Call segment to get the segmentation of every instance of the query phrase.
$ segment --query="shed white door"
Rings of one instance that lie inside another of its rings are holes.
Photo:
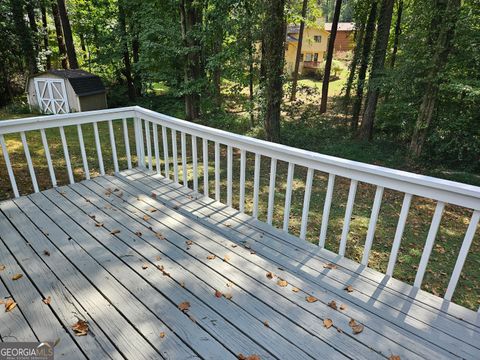
[[[67,98],[66,89],[65,84],[63,79],[39,78],[35,78],[35,88],[39,105],[42,112],[47,113],[59,114],[64,113],[69,113],[69,106]]]

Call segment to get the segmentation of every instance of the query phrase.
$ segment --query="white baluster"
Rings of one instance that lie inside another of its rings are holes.
[[[204,190],[204,194],[207,198],[209,195],[209,182],[208,178],[209,173],[208,156],[208,140],[205,138],[202,139],[203,151],[203,174]]]
[[[373,242],[374,236],[382,199],[384,191],[384,188],[380,186],[377,186],[371,215],[365,243],[363,256],[361,263],[363,265],[368,265],[369,256]]]
[[[98,126],[96,122],[94,122],[93,125],[94,131],[94,135],[97,153],[99,165],[100,173],[101,175],[105,175],[104,165],[103,160],[102,151],[99,137]]]
[[[182,168],[183,186],[188,189],[188,179],[187,164],[187,160],[186,139],[186,134],[183,132],[181,132],[181,148]]]
[[[192,142],[192,157],[193,177],[193,190],[198,193],[198,165],[197,144],[197,137],[193,135],[192,136],[191,138]]]
[[[132,169],[131,154],[129,139],[128,129],[127,122],[126,118],[123,118],[122,121],[123,126],[123,130],[125,146],[126,153],[127,159],[127,163],[128,169]]]
[[[145,129],[145,134],[147,151],[148,165],[149,170],[152,171],[153,171],[153,165],[151,147],[151,141],[150,126],[150,122],[145,120],[144,119]],[[142,124],[142,123],[143,122],[139,123]]]
[[[335,174],[329,174],[328,181],[327,190],[323,210],[321,227],[319,241],[319,247],[324,249],[325,245],[329,219],[329,215],[333,196],[333,192],[335,180]]]
[[[252,215],[254,218],[258,218],[258,212],[259,194],[260,172],[261,158],[260,154],[256,153],[255,155],[254,174],[254,184],[253,205],[253,210]]]
[[[38,182],[37,181],[32,161],[27,141],[25,133],[23,131],[20,133],[23,146],[26,160],[27,160],[27,165],[30,174],[33,187],[35,193],[39,192]]]
[[[344,221],[341,238],[339,251],[339,255],[344,256],[345,254],[348,234],[349,232],[351,219],[355,198],[358,182],[357,180],[351,180],[350,187]]]
[[[302,216],[300,236],[301,239],[306,239],[307,227],[309,212],[310,201],[311,197],[311,193],[313,180],[314,170],[310,168],[309,168],[307,172],[307,176],[305,188],[304,199],[303,205]]]
[[[220,201],[220,146],[218,142],[215,142],[215,199],[216,201]]]
[[[57,186],[57,182],[53,165],[50,152],[45,130],[43,129],[40,130],[42,142],[43,145],[46,158],[50,176],[51,178],[52,186],[55,187]]]
[[[62,144],[66,163],[70,184],[74,184],[74,178],[70,160],[68,148],[66,140],[66,138],[63,126],[59,127],[60,131],[61,139]]]
[[[277,159],[275,158],[271,158],[270,172],[269,189],[268,203],[267,216],[267,223],[271,225],[273,221],[274,203],[275,192],[276,186],[276,177]]]
[[[112,155],[114,167],[114,172],[118,174],[119,170],[117,155],[115,138],[113,126],[113,124],[111,120],[108,121],[109,130],[110,140],[112,151]]]
[[[294,166],[293,162],[288,164],[287,183],[285,195],[284,216],[283,227],[283,231],[288,232],[290,216],[292,187],[294,171]]]
[[[163,125],[162,128],[162,139],[164,156],[165,176],[166,179],[169,179],[169,173],[170,175],[169,166],[169,158],[168,143],[167,130]]]
[[[156,172],[159,176],[161,174],[160,161],[159,147],[158,132],[158,128],[156,123],[152,123],[152,127],[154,143],[154,148],[155,164]]]
[[[227,146],[227,206],[232,206],[232,194],[233,178],[232,180],[233,154],[232,148],[231,146]]]
[[[246,150],[242,149],[241,151],[240,168],[240,188],[239,207],[239,211],[243,213],[245,209],[245,182],[246,162]]]
[[[178,160],[177,141],[176,130],[172,129],[171,131],[172,143],[173,167],[174,169],[174,181],[175,183],[179,183],[178,170]]]
[[[0,143],[2,150],[9,177],[13,192],[15,197],[20,197],[16,182],[15,178],[11,164],[8,153],[3,134],[0,134]]]

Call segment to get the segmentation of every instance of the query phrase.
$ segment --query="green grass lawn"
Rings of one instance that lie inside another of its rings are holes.
[[[409,170],[400,147],[385,141],[378,141],[370,144],[353,141],[342,127],[342,121],[333,117],[313,117],[308,119],[285,119],[281,129],[286,144],[319,152],[391,167]],[[440,295],[444,294],[471,215],[471,211],[453,206],[447,206],[442,221],[424,281],[424,289]],[[435,207],[433,200],[414,198],[409,215],[399,254],[394,276],[412,285]],[[387,189],[383,197],[381,210],[369,263],[372,268],[385,272],[403,198],[403,194]],[[359,261],[362,255],[375,189],[372,185],[359,183],[347,246],[347,257]],[[480,289],[480,229],[478,229],[454,297],[455,302],[472,309],[478,309]],[[326,245],[327,249],[334,251],[338,250],[349,186],[349,179],[337,177],[335,184],[335,193],[330,214]],[[318,243],[319,234],[328,174],[316,172],[314,178],[307,236],[309,242]],[[33,191],[20,137],[16,134],[6,136],[7,146],[21,194],[27,194]],[[289,232],[299,236],[303,204],[303,199],[307,168],[295,167]],[[27,133],[30,150],[41,189],[52,187],[39,132],[32,131]],[[255,130],[249,130],[247,115],[212,115],[202,121],[206,124],[240,133],[254,134]],[[68,178],[58,129],[49,129],[47,134],[56,174],[59,184],[68,184]],[[283,210],[287,164],[279,161],[277,169],[277,178],[275,200],[274,225],[281,228],[283,221]],[[76,181],[82,180],[84,176],[76,126],[66,126],[65,130]],[[261,164],[259,218],[266,221],[270,163],[269,159],[263,157]],[[141,105],[176,116],[182,111],[182,102],[169,98],[163,102],[155,98],[145,98]],[[92,125],[82,125],[90,170],[94,176],[99,172]],[[112,155],[107,123],[100,123],[99,128],[102,144],[102,153],[107,173],[113,173]],[[251,214],[253,201],[253,154],[249,154],[247,161],[246,200],[246,211]],[[126,167],[126,154],[121,121],[114,121],[114,130],[118,155],[121,169]],[[436,173],[440,176],[473,183],[479,183],[478,175],[451,171],[446,174],[439,170],[424,168],[423,173]],[[240,154],[234,151],[234,206],[238,208]],[[226,148],[222,146],[221,185],[221,199],[226,203]],[[0,177],[0,200],[13,196],[7,175]],[[210,195],[214,196],[214,154],[213,144],[209,146]],[[132,161],[136,164],[133,128],[131,122],[129,128]],[[203,174],[201,142],[198,142],[199,174]],[[6,174],[4,159],[0,156],[0,174]],[[192,181],[192,164],[189,156],[189,181]],[[16,116],[0,113],[0,117],[11,118]],[[203,191],[203,179],[199,178],[200,191]],[[190,154],[190,140],[187,136],[187,148]],[[178,156],[179,168],[181,172],[181,157]]]

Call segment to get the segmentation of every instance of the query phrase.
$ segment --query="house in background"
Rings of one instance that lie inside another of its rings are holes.
[[[323,29],[323,25],[319,25],[317,26],[306,26],[304,30],[301,58],[299,72],[303,74],[309,71],[315,71],[322,65],[325,53],[327,49],[328,39],[329,33]],[[295,62],[297,51],[300,26],[289,25],[287,29],[287,35],[285,47],[285,56],[286,70],[287,74],[293,74],[295,67]]]
[[[336,36],[334,46],[334,52],[340,52],[349,51],[353,49],[354,45],[354,38],[355,24],[350,22],[340,22],[338,24]],[[329,34],[331,31],[332,23],[325,23],[325,29]]]
[[[31,109],[38,109],[43,113],[52,114],[56,114],[85,111],[104,109],[107,108],[106,91],[105,87],[99,76],[90,73],[80,69],[56,70],[52,69],[29,77],[26,90],[28,102]]]

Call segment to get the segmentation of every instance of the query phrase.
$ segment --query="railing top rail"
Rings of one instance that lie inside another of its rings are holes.
[[[480,187],[394,169],[388,168],[321,154],[284,145],[265,141],[197,124],[142,108],[136,107],[137,116],[153,121],[157,120],[174,129],[236,147],[286,161],[290,161],[300,165],[369,183],[404,192],[434,199],[469,208],[480,210]]]

